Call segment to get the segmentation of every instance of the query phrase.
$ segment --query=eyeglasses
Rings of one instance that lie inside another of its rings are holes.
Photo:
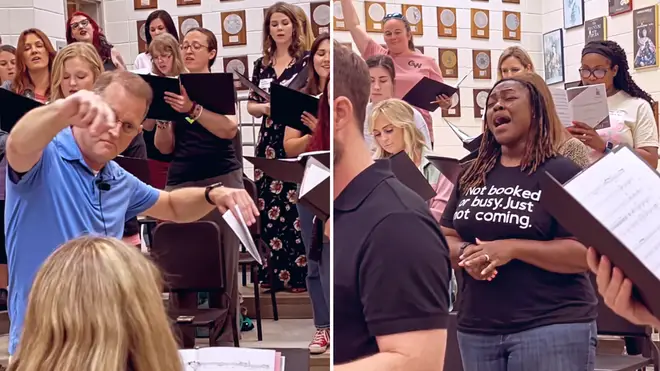
[[[85,19],[78,22],[72,23],[70,26],[72,30],[76,30],[79,28],[83,28],[87,27],[90,23],[88,19]]]
[[[163,55],[153,56],[153,60],[154,59],[158,61],[162,61],[161,60],[165,61],[171,59],[173,55],[171,54],[161,54]]]
[[[390,13],[386,14],[383,20],[386,21],[390,19],[396,19],[405,20],[405,18],[403,15],[403,14],[396,12],[398,13]]]
[[[192,50],[196,52],[201,50],[203,48],[207,48],[208,50],[208,46],[202,45],[196,42],[191,44],[186,43],[181,45],[180,47],[181,51],[186,51],[190,48],[192,48]]]
[[[592,76],[596,78],[597,79],[601,79],[605,77],[607,72],[610,68],[597,68],[593,70],[585,68],[580,68],[579,70],[580,74],[583,79],[587,79],[591,77]]]

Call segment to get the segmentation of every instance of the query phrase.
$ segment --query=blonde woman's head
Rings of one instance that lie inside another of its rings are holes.
[[[94,84],[101,73],[104,72],[103,64],[98,53],[92,44],[81,42],[75,42],[64,47],[55,57],[52,68],[51,85],[50,91],[51,95],[50,100],[52,101],[70,96],[76,92],[82,90],[93,90]]]
[[[520,73],[529,72],[534,73],[535,71],[532,59],[525,50],[518,46],[511,46],[504,50],[498,61],[498,79],[508,78]]]
[[[375,155],[377,159],[389,157],[404,150],[412,159],[419,159],[425,146],[425,140],[423,135],[416,126],[414,120],[414,108],[404,101],[397,99],[388,99],[377,103],[373,107],[371,116],[369,120],[369,129],[372,133],[377,144]]]
[[[68,242],[57,249],[46,261],[37,273],[31,290],[20,344],[9,369],[13,371],[49,370],[54,371],[82,370],[89,371],[181,371],[182,367],[174,337],[161,298],[162,280],[158,269],[134,247],[129,246],[116,239],[96,237],[84,237]]]
[[[187,72],[177,39],[169,33],[163,33],[154,37],[149,45],[148,52],[152,58],[152,72],[160,76],[169,76],[174,77]]]
[[[294,5],[294,9],[297,16],[301,25],[303,36],[303,45],[304,50],[310,50],[315,40],[314,32],[310,21],[305,11],[301,7]]]

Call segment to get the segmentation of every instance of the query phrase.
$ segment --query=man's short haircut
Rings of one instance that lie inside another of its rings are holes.
[[[369,101],[371,84],[369,72],[366,62],[351,50],[334,41],[334,47],[333,67],[334,71],[333,80],[334,98],[345,97],[351,101],[354,110],[354,114],[361,132],[363,132],[366,113],[366,108]]]
[[[114,70],[116,71],[111,71],[102,73],[97,80],[94,86],[94,92],[101,95],[109,85],[116,83],[123,87],[128,93],[138,98],[143,99],[146,101],[148,108],[150,106],[153,99],[153,92],[151,88],[139,75],[124,71]]]

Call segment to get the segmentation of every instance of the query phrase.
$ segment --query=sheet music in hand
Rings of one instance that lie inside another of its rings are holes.
[[[613,152],[607,155],[566,183],[563,187],[550,176],[543,180],[543,206],[567,229],[587,246],[592,246],[601,254],[606,256],[629,277],[636,287],[636,293],[656,316],[660,315],[660,297],[656,294],[660,279],[660,191],[660,175],[632,150],[626,147],[617,147]]]
[[[274,350],[264,349],[239,348],[231,347],[206,347],[208,348],[190,349],[181,349],[179,352],[185,371],[253,371],[257,370],[262,371],[283,371],[283,364],[281,355]]]
[[[557,113],[562,123],[566,127],[573,127],[572,121],[581,122],[597,130],[610,127],[609,108],[608,108],[606,88],[604,84],[598,84],[594,85],[588,85],[569,88],[565,90],[558,88],[551,89],[552,96],[555,104]]]
[[[306,161],[304,174],[300,186],[298,197],[300,202],[306,206],[310,207],[316,216],[323,220],[327,220],[330,214],[330,169],[311,155]]]
[[[227,210],[223,215],[223,218],[234,232],[237,236],[250,255],[261,265],[263,264],[260,254],[255,244],[248,227],[238,206],[235,207],[235,212],[239,217],[238,219],[231,210]]]

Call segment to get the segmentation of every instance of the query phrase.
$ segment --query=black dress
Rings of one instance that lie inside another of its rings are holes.
[[[259,196],[258,203],[261,220],[261,235],[264,242],[270,246],[273,255],[271,261],[276,276],[274,289],[278,290],[282,288],[306,289],[307,259],[301,235],[300,223],[296,206],[297,185],[276,180],[266,175],[260,170],[255,168],[254,174]],[[270,118],[264,116],[261,124],[255,156],[269,158],[286,158],[283,142],[285,126],[280,123],[274,124]],[[307,64],[308,56],[293,61],[278,78],[272,65],[263,66],[261,57],[255,63],[252,78],[252,82],[268,92],[270,88],[270,81],[283,85],[288,86]],[[264,100],[251,91],[249,99],[264,104]],[[269,283],[264,273],[260,278],[261,282]]]

